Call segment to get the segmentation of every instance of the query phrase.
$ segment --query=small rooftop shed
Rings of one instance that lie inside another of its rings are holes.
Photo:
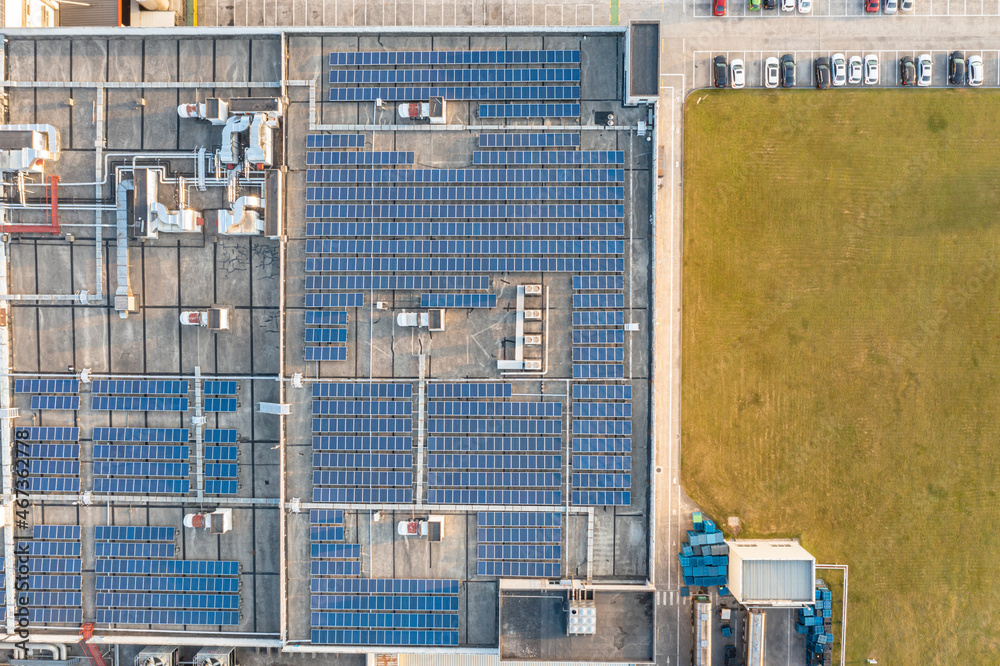
[[[745,606],[764,607],[798,607],[813,602],[815,591],[815,558],[795,540],[727,540],[729,548],[729,588],[737,600]]]

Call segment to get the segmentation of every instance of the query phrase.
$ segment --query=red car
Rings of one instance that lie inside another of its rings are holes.
[[[714,0],[713,13],[716,16],[726,16],[727,0]]]
[[[880,0],[865,0],[865,11],[868,13],[878,13],[880,4]]]

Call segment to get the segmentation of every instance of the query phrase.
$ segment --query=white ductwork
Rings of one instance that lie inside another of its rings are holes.
[[[222,138],[220,156],[220,161],[232,170],[238,163],[237,155],[238,149],[238,135],[249,128],[252,117],[245,115],[230,117],[226,122],[225,126],[222,131]]]
[[[199,231],[198,227],[201,213],[193,209],[187,208],[172,211],[167,209],[165,205],[159,202],[151,202],[149,206],[150,210],[150,229],[154,232],[166,232],[173,233],[194,232]]]
[[[58,132],[51,124],[20,124],[18,125],[0,125],[0,170],[42,172],[44,160],[57,160],[59,155]]]
[[[246,161],[258,169],[273,165],[273,131],[278,125],[277,121],[264,114],[255,114],[251,123],[249,144],[246,153]]]
[[[231,209],[220,209],[218,215],[218,233],[226,235],[260,235],[264,230],[263,206],[264,202],[257,196],[244,196],[237,199],[233,204]]]
[[[33,643],[27,643],[27,650],[19,648],[14,648],[14,659],[25,659],[30,655],[40,651],[51,653],[53,660],[58,661],[65,661],[68,653],[65,645],[59,644]]]

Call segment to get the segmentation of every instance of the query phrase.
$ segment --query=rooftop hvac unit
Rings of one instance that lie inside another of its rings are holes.
[[[198,651],[195,657],[195,666],[236,666],[234,651],[234,647],[207,647]]]
[[[542,285],[538,284],[528,284],[530,285],[525,285],[524,290],[525,295],[542,295]]]
[[[134,666],[177,666],[177,656],[178,648],[169,646],[149,646],[142,649],[136,656],[134,660]]]
[[[542,310],[524,310],[524,320],[540,321],[542,318]]]
[[[58,159],[59,151],[57,130],[51,125],[0,125],[0,170],[43,172],[44,161]]]
[[[567,635],[592,635],[596,634],[596,608],[594,600],[570,600],[568,605],[567,628]]]
[[[542,371],[542,360],[524,360],[524,370],[529,371]]]
[[[524,335],[524,346],[540,346],[542,343],[542,335]]]

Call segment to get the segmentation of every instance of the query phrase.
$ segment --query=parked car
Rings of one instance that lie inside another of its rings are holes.
[[[963,85],[966,80],[966,62],[963,52],[955,51],[950,55],[949,62],[949,82],[953,85]]]
[[[766,59],[765,63],[764,84],[766,88],[776,88],[779,84],[779,72],[780,72],[778,58],[771,56]]]
[[[847,80],[847,63],[844,53],[835,53],[831,59],[831,65],[832,81],[833,85],[838,87],[846,85]]]
[[[790,12],[795,10],[796,0],[781,0],[781,10]]]
[[[817,89],[828,89],[831,84],[831,76],[830,59],[826,57],[820,57],[815,60],[814,68],[816,85]]]
[[[898,0],[883,0],[883,4],[882,8],[884,14],[896,14],[898,7]]]
[[[731,84],[732,88],[737,89],[745,87],[745,74],[743,61],[740,59],[733,59],[730,64]]]
[[[713,5],[713,14],[716,16],[725,16],[727,7],[727,0],[714,0]]]
[[[969,86],[981,86],[984,80],[983,62],[981,56],[977,55],[973,55],[968,57],[967,66],[967,81]]]
[[[755,11],[760,10],[761,6],[761,0],[748,0],[748,6],[750,10]]]
[[[801,13],[811,13],[811,0],[798,0],[798,11]]]
[[[859,56],[851,56],[848,62],[848,83],[855,85],[860,84],[862,80],[863,72],[862,58]]]
[[[863,65],[864,69],[863,76],[863,83],[866,85],[878,85],[880,77],[879,59],[877,55],[873,54],[868,54],[864,56]]]
[[[772,10],[776,9],[777,5],[777,0],[763,0],[763,10]]]
[[[724,660],[725,666],[735,666],[737,662],[737,651],[735,645],[726,645],[724,652]]]
[[[917,85],[921,87],[926,87],[931,85],[932,81],[932,57],[928,54],[921,54],[917,60],[917,68],[918,72]]]
[[[914,6],[914,0],[901,0],[899,8],[900,11],[906,13],[912,13]]]
[[[866,13],[877,13],[879,10],[879,0],[864,0],[864,7]]]
[[[728,68],[725,56],[720,55],[715,57],[714,61],[713,70],[714,85],[718,88],[724,88],[728,86]]]
[[[780,63],[781,67],[781,85],[786,88],[795,87],[796,83],[796,66],[794,58],[791,54],[786,54],[782,56]]]
[[[911,86],[916,84],[916,69],[914,59],[910,56],[905,56],[899,60],[900,73],[899,75],[901,84],[905,86]]]

